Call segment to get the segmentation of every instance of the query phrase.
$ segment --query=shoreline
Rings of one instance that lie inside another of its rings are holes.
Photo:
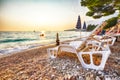
[[[50,48],[51,47],[55,47],[56,45],[56,43],[49,43],[51,44],[46,44],[41,46],[37,46],[32,48],[24,49],[26,50],[21,50],[16,52],[16,51],[5,54],[1,54],[0,57],[0,58],[13,55],[14,54],[20,53],[32,50],[40,48],[45,48],[46,47]],[[70,41],[79,40],[81,38],[75,38],[77,39],[69,40],[65,40],[60,42],[61,44],[65,43],[69,43]],[[84,38],[84,37],[83,36],[83,38]]]
[[[85,78],[82,80],[86,80],[84,79],[88,78],[88,74],[93,76],[97,76],[102,77],[101,79],[105,78],[101,75],[108,76],[106,75],[111,76],[120,79],[120,63],[119,61],[120,59],[115,58],[118,57],[120,58],[120,53],[119,55],[120,50],[119,45],[120,47],[120,40],[119,42],[115,42],[115,44],[114,45],[110,47],[112,52],[112,53],[109,58],[103,71],[97,71],[88,69],[84,69],[81,65],[81,63],[76,59],[78,58],[67,57],[67,56],[54,59],[50,59],[48,56],[46,49],[52,47],[56,46],[57,45],[53,44],[45,46],[41,46],[36,48],[36,47],[31,49],[20,52],[14,53],[10,55],[0,58],[0,79],[6,79],[6,80],[10,79],[14,80],[18,79],[20,80],[24,79],[39,80],[37,79],[43,80],[47,79],[48,80],[64,80],[62,79],[77,77],[77,76]],[[69,41],[64,41],[67,42]],[[113,75],[114,74],[116,75]]]
[[[43,48],[50,47],[54,47],[55,45],[55,43],[51,43],[53,44],[42,45],[44,46],[39,46],[31,48],[30,48],[16,52],[13,52],[5,54],[1,54],[0,57],[1,58],[14,55],[15,54],[19,54],[25,52],[34,50]]]

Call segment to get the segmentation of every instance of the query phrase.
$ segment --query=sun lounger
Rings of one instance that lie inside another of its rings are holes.
[[[50,48],[47,49],[47,53],[48,53],[50,58],[56,58],[58,53],[61,53],[59,52],[64,51],[73,53],[77,53],[76,50],[82,43],[82,41],[72,41],[68,44],[62,44],[56,47]]]
[[[58,47],[58,46],[53,48],[49,48],[48,47],[47,52],[50,58],[56,58],[57,57]]]
[[[116,38],[114,37],[109,36],[109,38],[100,40],[102,43],[105,43],[110,46],[114,45]]]
[[[111,52],[109,46],[114,44],[114,43],[116,39],[117,38],[109,36],[103,35],[105,36],[98,36],[96,35],[91,38],[87,40],[86,47],[76,54],[83,67],[86,68],[94,69],[99,70],[103,70],[106,62]],[[101,55],[101,60],[98,61],[97,59],[99,59],[99,57],[94,60],[95,59],[94,55]],[[87,59],[89,56],[89,61],[84,61],[84,56],[87,55]],[[97,64],[94,62],[97,61]],[[90,63],[85,63],[88,62]],[[92,44],[92,48],[91,46]],[[98,64],[99,62],[99,66]]]
[[[77,53],[77,55],[80,62],[81,62],[81,64],[85,68],[95,69],[95,70],[103,70],[104,69],[105,64],[111,52],[111,51],[110,51],[109,46],[106,46],[106,48],[103,48],[103,50],[100,50],[100,51],[88,51],[88,52],[86,51],[86,52],[79,52],[79,53]],[[94,55],[101,55],[101,60],[98,60],[99,57],[95,59]],[[87,57],[86,58],[90,60],[86,62],[84,58],[85,58],[85,55],[87,55]],[[97,61],[95,62],[95,61]],[[89,62],[87,63],[87,62]],[[97,62],[97,63],[96,62]]]
[[[83,67],[86,68],[94,69],[99,70],[103,70],[106,62],[111,52],[109,48],[109,46],[103,47],[105,46],[100,46],[100,43],[96,42],[92,42],[93,46],[98,46],[100,48],[96,50],[94,49],[93,49],[95,47],[92,47],[92,49],[90,51],[84,51],[84,48],[82,51],[78,52],[76,50],[77,46],[76,49],[74,46],[76,45],[73,43],[77,43],[78,42],[71,42],[71,45],[69,43],[69,45],[64,44],[53,48],[49,48],[48,51],[50,57],[52,58],[56,58],[58,53],[60,53],[62,51],[71,52],[76,54]],[[102,62],[98,65],[97,63],[97,66],[94,62],[94,61],[93,57],[94,59],[93,55],[94,55],[97,54],[101,55],[101,61],[99,62]],[[90,63],[89,64],[85,63],[84,59],[83,59],[82,55],[87,55],[85,54],[89,55],[90,61]],[[86,43],[86,47],[90,46],[88,45],[92,43],[88,43],[87,45]],[[73,44],[74,44],[73,46],[72,44]],[[99,44],[96,44],[97,43]]]
[[[74,53],[76,53],[76,49],[78,49],[82,43],[84,41],[73,41],[68,44],[70,45],[66,45],[64,44],[60,45],[58,50],[60,51],[64,51]]]
[[[86,68],[94,69],[99,70],[103,70],[106,62],[111,52],[109,48],[108,43],[106,46],[100,45],[105,42],[104,41],[100,41],[96,39],[95,40],[97,41],[94,41],[90,43],[90,41],[86,41],[90,39],[86,38],[86,40],[82,41],[75,41],[71,42],[68,44],[59,45],[59,46],[52,48],[50,48],[47,50],[50,57],[52,58],[56,58],[59,52],[60,54],[62,51],[71,52],[76,54],[83,67]],[[98,58],[95,58],[94,55],[97,55],[101,55],[101,59],[99,63],[98,61],[96,64],[95,60],[96,61],[95,59],[99,59],[99,57],[99,56],[98,57]],[[89,57],[89,62],[91,63],[86,63],[86,61],[84,61],[85,55],[89,56],[87,58]],[[92,36],[93,32],[97,30],[99,27],[99,26],[95,28],[97,29],[94,29],[94,30],[90,35],[89,37]],[[80,51],[78,52],[77,53],[77,48],[80,48]],[[94,45],[91,47],[89,47],[89,43],[90,44]],[[87,47],[84,47],[85,45]],[[84,46],[82,46],[83,44]],[[96,47],[97,45],[97,49]]]
[[[98,41],[94,40],[87,40],[86,47],[90,46],[89,45],[93,47],[96,46],[97,46],[95,50],[98,51],[99,50],[102,43]]]
[[[85,40],[79,41],[81,40],[77,41],[73,41],[68,44],[70,45],[60,45],[58,48],[57,46],[58,49],[58,53],[61,53],[59,52],[64,51],[73,53],[77,53],[77,49],[85,42],[90,35],[93,34],[93,32],[97,30],[98,29],[100,25],[98,25],[91,33],[91,34],[90,33],[89,36],[86,38],[82,38]],[[54,50],[53,47],[52,50]],[[50,52],[49,49],[48,52]],[[56,51],[56,48],[55,49]]]
[[[98,35],[94,35],[96,36],[93,36],[94,40],[95,40],[102,43],[102,45],[107,45],[112,46],[114,43],[116,39],[115,37],[106,35],[102,36]]]
[[[117,24],[111,28],[110,29],[106,34],[112,36],[116,36],[114,37],[119,36],[120,36],[120,23]]]

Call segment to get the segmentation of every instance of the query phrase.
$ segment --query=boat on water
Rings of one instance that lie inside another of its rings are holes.
[[[43,30],[42,32],[41,30],[40,37],[44,37],[45,36],[45,32]]]
[[[45,35],[44,34],[40,34],[40,37],[44,37]]]

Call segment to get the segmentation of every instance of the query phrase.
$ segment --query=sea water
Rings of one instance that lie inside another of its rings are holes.
[[[56,41],[56,33],[59,33],[59,37],[60,41],[71,40],[78,38],[80,38],[80,32],[72,31],[59,31],[61,32],[50,31],[44,32],[44,36],[40,36],[41,32],[36,32],[30,31],[32,32],[0,32],[0,55],[6,54],[10,53],[17,52],[28,49],[37,47],[46,45],[55,43]],[[81,36],[83,36],[81,37],[89,35],[90,32],[81,32]]]

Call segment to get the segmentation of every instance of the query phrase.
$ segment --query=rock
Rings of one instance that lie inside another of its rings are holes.
[[[51,80],[54,80],[55,76],[53,73],[51,76]]]
[[[67,66],[62,66],[63,71],[66,67]]]
[[[96,74],[98,76],[104,76],[104,73],[101,71],[97,71]]]
[[[81,67],[78,66],[75,68],[79,69]]]
[[[69,80],[77,80],[75,76],[72,76],[72,78],[71,76]]]
[[[111,77],[109,75],[105,75],[104,78],[104,80],[111,80]]]
[[[96,80],[101,80],[99,76],[96,76]]]

